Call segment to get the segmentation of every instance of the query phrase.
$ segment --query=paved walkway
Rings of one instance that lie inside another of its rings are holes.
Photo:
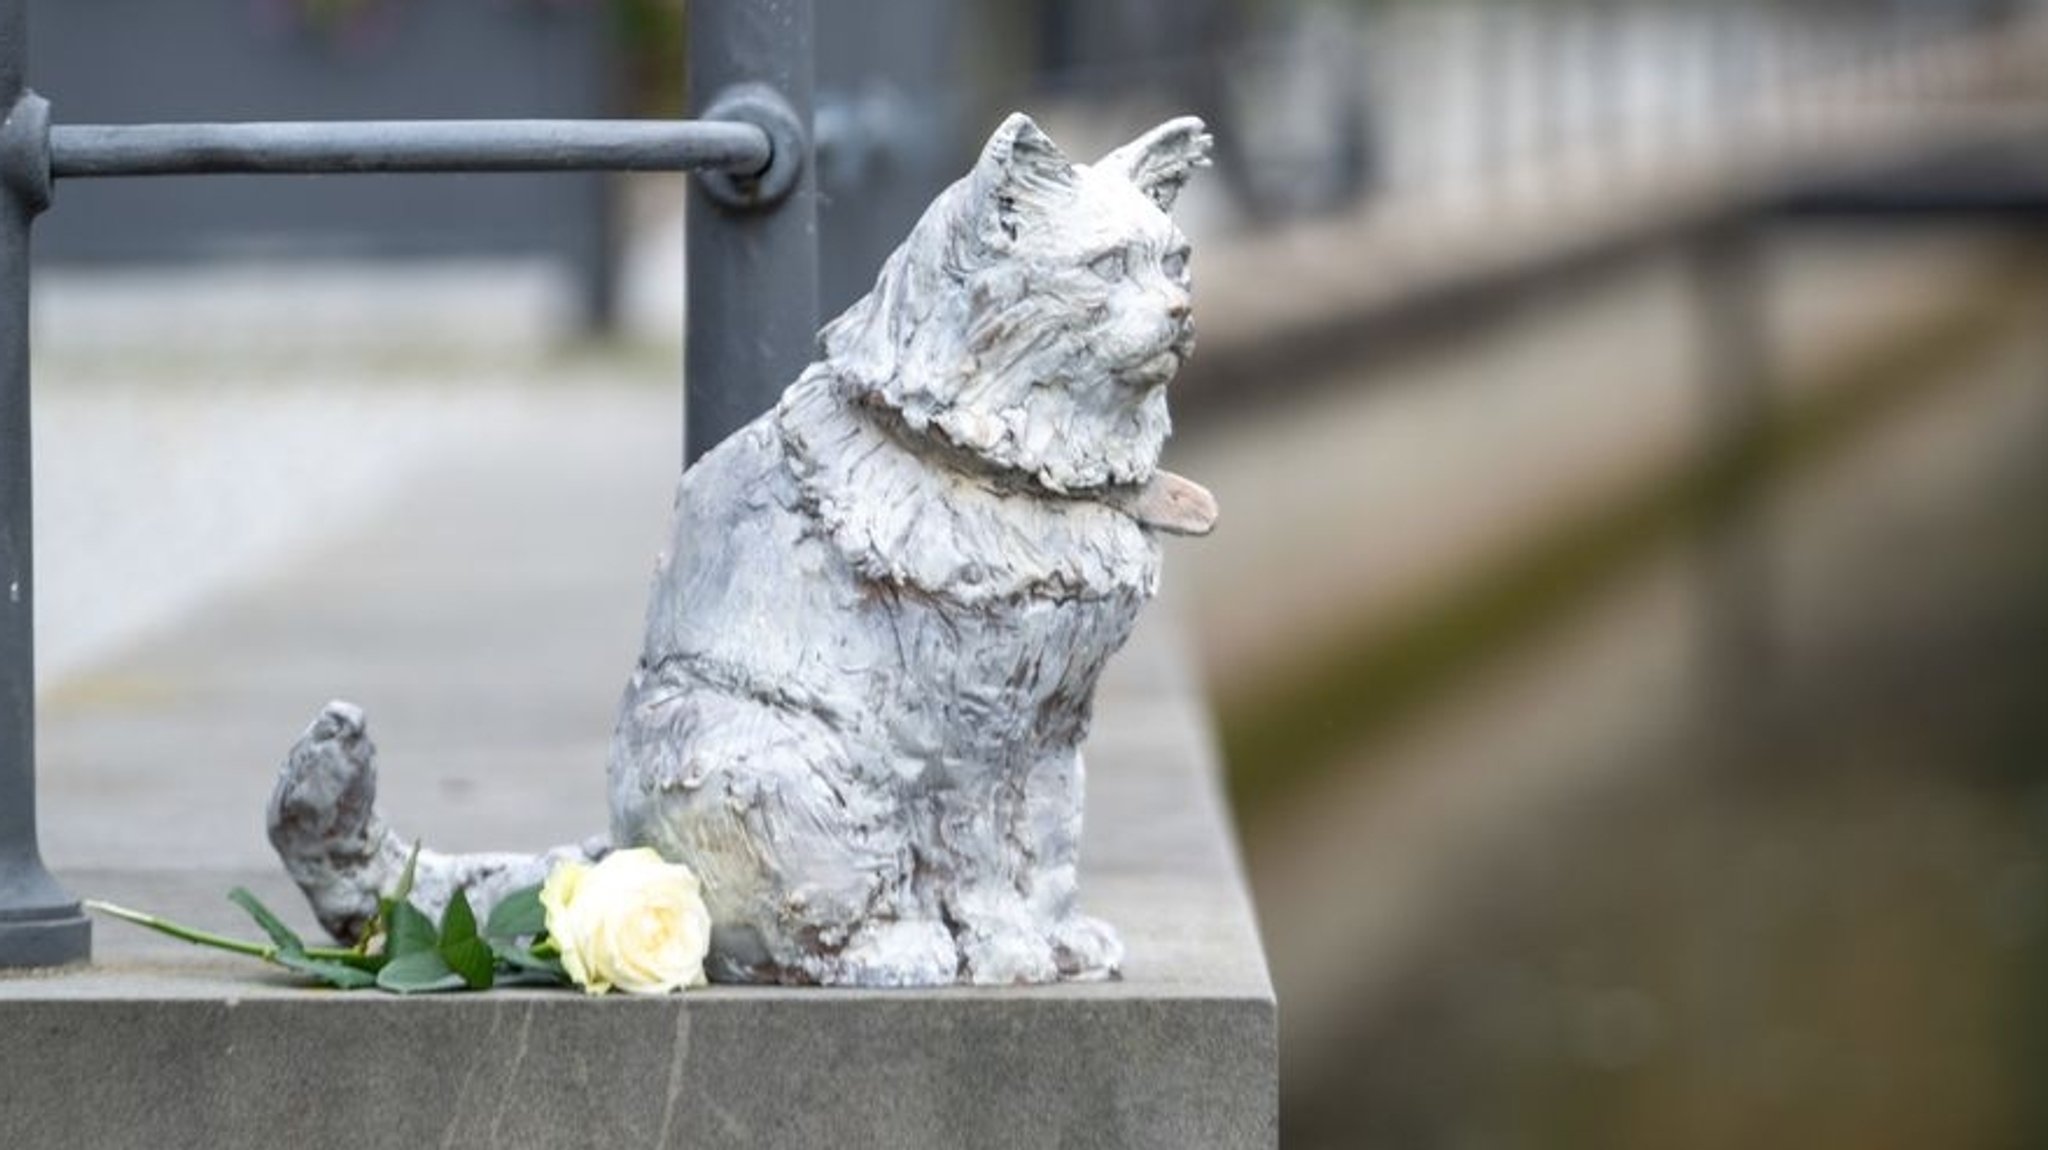
[[[134,497],[46,520],[51,533],[98,531],[77,553],[98,562],[129,557],[108,547],[111,531],[135,535],[134,567],[85,574],[93,596],[118,596],[152,572],[196,605],[163,603],[170,617],[47,685],[42,704],[41,783],[45,852],[54,866],[248,866],[269,862],[260,813],[278,757],[327,698],[345,696],[368,707],[374,735],[387,748],[385,782],[393,807],[449,849],[546,843],[578,837],[604,826],[602,764],[613,704],[635,651],[646,576],[661,539],[680,452],[674,393],[584,380],[554,388],[504,383],[447,384],[437,390],[338,388],[330,397],[206,395],[207,406],[254,408],[172,449],[213,455],[212,474],[135,483]],[[238,561],[252,566],[222,594],[180,564]],[[204,492],[225,492],[278,523],[237,521],[235,506],[213,507]],[[202,517],[201,523],[152,525],[150,515]],[[208,547],[211,534],[231,536],[225,557]],[[181,401],[158,399],[155,415],[169,415]]]

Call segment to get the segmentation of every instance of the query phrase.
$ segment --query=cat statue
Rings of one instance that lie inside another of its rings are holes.
[[[1196,118],[1170,120],[1091,165],[1073,164],[1027,116],[1013,115],[992,135],[971,172],[939,196],[884,266],[874,289],[821,331],[822,354],[766,413],[705,455],[681,479],[672,541],[655,574],[642,654],[626,688],[610,752],[611,835],[541,855],[420,855],[414,898],[431,907],[461,888],[479,905],[541,879],[558,860],[595,858],[614,845],[650,846],[699,874],[714,925],[707,972],[714,981],[879,987],[1033,983],[1114,976],[1124,953],[1114,929],[1077,909],[1085,740],[1096,682],[1158,584],[1160,533],[1206,534],[1217,512],[1208,491],[1157,466],[1170,429],[1165,387],[1192,350],[1188,243],[1166,214],[1194,169],[1206,165],[1212,140]],[[375,809],[374,753],[359,709],[335,702],[316,719],[284,764],[270,810],[271,838],[325,927],[344,940],[359,934],[411,851]]]

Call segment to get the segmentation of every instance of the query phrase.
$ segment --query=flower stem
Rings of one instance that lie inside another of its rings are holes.
[[[255,957],[274,962],[280,952],[276,946],[236,939],[191,927],[139,911],[98,900],[86,899],[81,904],[87,908],[185,941],[226,951]],[[338,961],[360,960],[365,954],[356,948],[306,947],[297,952],[308,958]]]
[[[272,946],[235,939],[186,926],[149,914],[102,901],[87,899],[82,902],[86,908],[189,942],[218,949],[265,959],[274,959],[278,949]]]

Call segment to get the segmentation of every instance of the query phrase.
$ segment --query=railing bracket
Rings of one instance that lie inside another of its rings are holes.
[[[0,126],[0,178],[11,192],[18,195],[32,214],[41,212],[51,204],[52,188],[50,153],[50,106],[48,100],[31,90],[22,90]]]
[[[723,89],[699,115],[709,121],[739,121],[753,124],[767,133],[770,141],[770,157],[767,166],[754,173],[706,170],[697,175],[708,195],[725,208],[754,211],[775,205],[795,189],[809,152],[809,131],[782,95],[767,84],[745,82]]]

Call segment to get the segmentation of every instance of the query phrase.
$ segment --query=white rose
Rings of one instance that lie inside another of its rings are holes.
[[[560,950],[563,965],[573,980],[594,995],[615,987],[632,994],[661,994],[704,983],[703,962],[709,943],[711,922],[697,877],[685,866],[664,861],[653,849],[639,848],[612,852],[594,865],[567,862],[552,870],[541,891],[548,935]]]

